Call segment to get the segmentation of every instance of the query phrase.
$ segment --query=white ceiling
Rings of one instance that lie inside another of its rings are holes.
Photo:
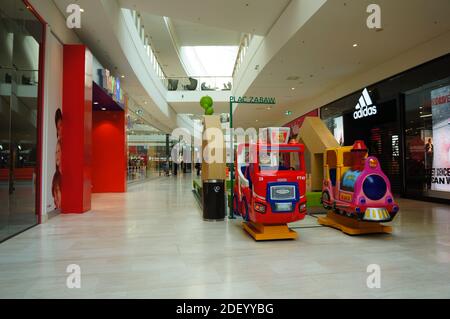
[[[260,127],[272,125],[282,119],[288,122],[294,118],[282,115],[288,109],[298,113],[303,111],[296,106],[303,102],[324,94],[343,82],[367,71],[397,56],[450,30],[450,20],[448,16],[450,9],[450,0],[432,0],[432,6],[428,0],[376,0],[382,7],[383,31],[377,32],[367,29],[365,22],[367,17],[366,8],[374,0],[329,0],[322,7],[289,41],[261,71],[246,95],[277,97],[278,104],[268,111],[264,106],[249,105],[240,106],[234,115],[235,125]],[[248,32],[265,35],[288,4],[289,0],[253,0],[241,1],[237,0],[217,1],[195,0],[118,0],[122,6],[157,15],[171,17],[181,43],[213,43],[213,41],[234,41],[236,35],[242,32]],[[124,82],[129,93],[139,100],[146,99],[132,71],[119,55],[119,48],[113,47],[108,39],[102,38],[99,34],[108,34],[107,27],[97,23],[101,13],[92,14],[88,11],[82,16],[87,20],[79,35],[106,67],[120,74],[128,74]],[[174,49],[170,39],[161,37],[163,24],[158,23],[155,27],[150,27],[148,33],[152,36],[151,40],[157,51],[162,64],[171,66],[177,58],[171,53],[165,53]],[[178,113],[198,113],[198,104],[191,105],[171,105]],[[62,12],[70,0],[55,0]],[[95,2],[80,1],[87,7],[96,7]],[[154,21],[143,21],[150,26],[162,17],[153,17]],[[288,76],[298,76],[299,80],[287,81]],[[304,108],[304,113],[319,105],[308,105],[309,109]],[[214,39],[213,31],[220,36]],[[358,47],[354,48],[352,43],[358,43]],[[198,24],[208,25],[202,27]]]
[[[173,39],[167,27],[163,17],[149,14],[141,11],[141,21],[147,35],[149,36],[151,45],[163,70],[168,77],[186,77],[187,75],[179,56],[180,46],[194,46],[233,45],[238,46],[240,42],[241,33],[236,31],[231,31],[180,20],[170,19],[172,25],[175,38]]]
[[[165,24],[163,16],[158,16],[142,13],[141,16],[141,21],[148,36],[149,36],[151,45],[163,70],[168,77],[183,77],[187,76],[180,60],[175,46],[172,40],[170,33]]]
[[[237,46],[240,44],[241,32],[208,26],[202,24],[184,21],[182,20],[172,19],[179,42],[180,46],[229,46],[233,45]]]
[[[161,16],[166,16],[172,18],[219,28],[241,32],[265,35],[276,21],[291,0],[215,0],[211,1],[201,0],[119,0],[121,6],[139,11]]]
[[[365,9],[373,0],[333,0],[326,3],[316,15],[312,17],[266,66],[259,74],[247,92],[247,96],[275,96],[278,104],[269,111],[259,110],[257,125],[255,118],[256,105],[241,106],[235,113],[236,125],[244,126],[267,126],[285,118],[285,124],[294,118],[283,115],[287,109],[302,114],[321,105],[311,105],[302,112],[295,108],[299,103],[321,95],[337,86],[342,82],[371,69],[397,56],[450,30],[450,20],[448,16],[450,5],[450,0],[435,0],[431,2],[426,0],[378,0],[377,4],[381,4],[383,31],[377,32],[368,29],[366,25],[367,14]],[[298,80],[290,81],[286,79],[291,76],[299,76]],[[353,43],[359,44],[355,49]]]

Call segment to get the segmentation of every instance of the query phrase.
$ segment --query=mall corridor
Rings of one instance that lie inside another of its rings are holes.
[[[131,186],[127,193],[94,195],[92,211],[85,214],[59,215],[5,242],[0,245],[0,298],[251,298],[379,298],[438,298],[450,295],[450,286],[446,278],[450,278],[450,218],[447,206],[408,200],[399,200],[402,211],[393,223],[394,231],[392,235],[379,235],[350,237],[336,230],[324,227],[296,228],[300,238],[295,241],[254,242],[241,228],[241,219],[213,222],[202,221],[201,211],[191,192],[192,179],[189,175],[165,177]],[[366,285],[367,274],[366,269],[369,264],[378,264],[381,268],[381,289],[368,289]],[[71,263],[81,266],[81,289],[66,288],[67,268]],[[311,226],[316,224],[313,217],[309,217],[295,226]]]

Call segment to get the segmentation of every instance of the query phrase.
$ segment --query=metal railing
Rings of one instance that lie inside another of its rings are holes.
[[[168,91],[231,91],[233,84],[233,77],[217,76],[192,76],[190,77],[170,77],[165,79],[164,83]]]
[[[142,24],[141,14],[135,10],[129,10],[133,18],[134,24],[138,33],[145,50],[150,60],[151,65],[159,78],[164,82],[166,78],[166,76],[156,55],[150,43],[148,34],[146,33],[145,28]],[[128,10],[127,8],[123,10]]]
[[[20,69],[14,66],[0,66],[0,83],[5,83],[9,84],[13,82],[19,85],[31,85],[35,86],[38,85],[39,74],[39,70],[25,69]]]
[[[251,34],[244,34],[240,44],[237,56],[232,75],[234,79],[234,77],[238,71],[242,64],[244,60],[246,54],[250,45],[251,40],[253,39],[253,35]]]

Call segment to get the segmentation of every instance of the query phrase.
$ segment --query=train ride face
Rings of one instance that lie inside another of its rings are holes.
[[[356,141],[353,146],[346,146],[327,150],[324,155],[324,178],[322,190],[322,200],[323,206],[327,209],[331,209],[340,214],[363,221],[376,222],[387,222],[392,220],[399,211],[399,207],[394,200],[391,190],[390,182],[381,169],[378,159],[374,157],[369,157],[367,149],[363,141]]]
[[[233,206],[235,214],[239,214],[247,221],[268,225],[285,224],[303,219],[306,214],[306,175],[304,157],[304,145],[294,142],[284,144],[273,144],[259,143],[238,145],[235,167],[236,167],[236,178],[234,186],[234,195]]]

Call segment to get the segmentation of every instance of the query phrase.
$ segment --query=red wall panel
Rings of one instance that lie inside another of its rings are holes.
[[[121,111],[93,111],[93,126],[92,143],[93,141],[92,175],[93,193],[113,192],[126,192],[126,171],[125,124],[125,112]]]
[[[62,193],[62,213],[83,213],[91,209],[91,175],[92,139],[92,57],[90,53],[84,45],[65,45],[63,53],[63,100],[62,165],[62,185],[61,189]]]

